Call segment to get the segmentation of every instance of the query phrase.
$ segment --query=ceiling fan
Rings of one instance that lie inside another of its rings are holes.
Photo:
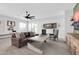
[[[25,19],[26,18],[27,19],[31,19],[29,20],[35,19],[35,16],[31,16],[29,12],[27,10],[26,13]]]

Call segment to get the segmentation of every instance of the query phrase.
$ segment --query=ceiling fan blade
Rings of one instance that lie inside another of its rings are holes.
[[[26,18],[27,19],[31,19],[29,20],[35,19],[35,16],[30,16],[30,14],[27,10],[26,13],[25,19]]]
[[[26,16],[29,17],[31,15],[29,14]]]
[[[29,11],[26,11],[26,15],[28,12]]]
[[[25,18],[29,18],[30,14],[29,14],[25,16]]]
[[[35,16],[31,16],[30,19],[35,19]]]
[[[27,10],[26,12],[26,16],[28,16],[29,12]]]
[[[27,15],[24,17],[27,18],[29,16]]]
[[[35,18],[35,16],[30,16],[31,18]]]

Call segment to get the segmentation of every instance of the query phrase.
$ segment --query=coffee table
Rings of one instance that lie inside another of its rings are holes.
[[[30,40],[36,41],[40,43],[41,43],[42,47],[44,42],[45,44],[46,42],[49,37],[48,35],[40,35],[38,36],[34,36],[36,37],[27,38]],[[45,53],[44,52],[42,49],[38,48],[34,45],[30,43],[26,43],[29,45],[27,45],[29,49],[30,49],[41,54]],[[34,43],[34,42],[33,41],[33,43]]]

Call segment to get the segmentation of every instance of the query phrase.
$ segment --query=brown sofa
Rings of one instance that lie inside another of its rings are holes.
[[[31,37],[35,36],[36,35],[32,32],[23,32],[19,33],[15,32],[13,33],[12,34],[12,45],[17,47],[20,48],[28,44],[26,43],[29,42],[33,42],[31,41],[26,38]]]

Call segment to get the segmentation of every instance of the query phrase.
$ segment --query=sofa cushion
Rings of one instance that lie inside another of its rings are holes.
[[[33,32],[24,32],[25,37],[30,37],[35,36],[35,33]]]
[[[35,34],[34,32],[30,32],[30,35],[31,37],[36,35]]]
[[[21,39],[25,39],[26,37],[24,33],[20,33],[20,37]]]
[[[29,37],[29,36],[28,32],[24,32],[25,37]]]

